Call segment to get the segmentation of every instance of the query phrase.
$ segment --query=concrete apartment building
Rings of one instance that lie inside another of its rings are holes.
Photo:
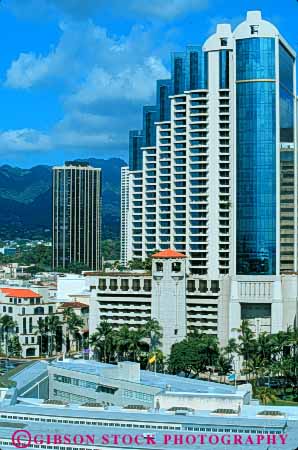
[[[145,260],[155,249],[165,250],[170,248],[186,255],[186,273],[189,283],[219,286],[217,309],[224,308],[217,317],[218,334],[222,328],[226,334],[223,340],[235,336],[242,319],[249,319],[256,331],[276,332],[296,323],[298,307],[297,278],[297,154],[296,54],[274,25],[263,19],[259,11],[249,11],[245,20],[232,30],[230,24],[219,24],[215,34],[209,37],[202,46],[188,46],[185,52],[173,53],[171,79],[157,81],[157,105],[143,107],[143,130],[130,132],[130,163],[123,179],[122,190],[128,189],[129,207],[125,214],[127,234],[123,238],[128,253],[122,255],[123,263],[135,259]]]

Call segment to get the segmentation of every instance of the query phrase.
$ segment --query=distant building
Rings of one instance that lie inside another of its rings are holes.
[[[4,255],[5,256],[14,256],[16,253],[16,248],[10,247],[3,247],[1,248],[0,249],[0,253]]]
[[[128,221],[129,199],[129,167],[122,167],[121,170],[121,242],[120,257],[120,261],[122,265],[126,266],[128,261],[127,257],[129,236],[128,235]]]
[[[15,333],[19,338],[20,343],[22,346],[22,357],[36,357],[40,356],[40,338],[38,335],[38,323],[39,319],[44,319],[55,312],[55,314],[58,304],[47,299],[47,294],[43,295],[36,290],[24,288],[6,287],[0,287],[0,316],[8,315],[16,322]],[[5,336],[2,332],[1,339],[1,344],[3,350],[5,347]],[[38,288],[42,291],[46,291],[46,289]]]
[[[92,167],[83,163],[68,162],[63,166],[53,168],[53,269],[66,268],[72,264],[77,263],[81,264],[92,270],[98,270],[101,265],[101,208],[102,198],[101,175],[101,169]]]

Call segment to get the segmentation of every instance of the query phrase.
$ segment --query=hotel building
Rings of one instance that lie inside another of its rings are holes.
[[[129,173],[125,172],[125,187],[128,191],[129,204],[123,241],[127,243],[121,260],[145,259],[156,249],[165,250],[170,248],[187,255],[186,270],[189,277],[210,283],[217,281],[221,287],[220,295],[225,298],[228,335],[233,337],[243,318],[251,320],[257,332],[263,331],[276,332],[293,324],[297,313],[297,158],[296,81],[296,54],[274,25],[263,19],[259,11],[249,11],[245,21],[232,30],[230,24],[218,24],[215,34],[208,38],[202,46],[189,46],[184,53],[173,53],[171,79],[157,81],[157,105],[143,107],[143,130],[130,132],[130,152]]]

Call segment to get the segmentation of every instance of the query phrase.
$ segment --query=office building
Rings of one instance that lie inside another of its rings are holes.
[[[122,167],[121,170],[121,224],[120,222],[121,229],[120,244],[121,242],[120,255],[120,261],[122,265],[126,266],[128,261],[127,259],[128,247],[128,222],[129,200],[129,167]]]
[[[127,235],[128,242],[126,260],[145,259],[156,249],[165,250],[170,248],[187,255],[186,270],[190,276],[210,283],[217,280],[223,290],[221,295],[228,300],[228,336],[236,335],[230,330],[238,328],[243,319],[250,319],[258,330],[275,332],[293,324],[297,313],[297,288],[296,284],[297,258],[297,161],[296,78],[296,54],[274,25],[263,19],[259,11],[249,11],[245,21],[232,30],[230,24],[218,24],[215,34],[208,38],[202,46],[190,46],[183,52],[173,54],[171,79],[157,81],[157,105],[144,107],[143,116],[142,143],[136,142],[131,160],[139,162],[129,166],[129,205]],[[132,138],[130,133],[130,150]]]
[[[79,264],[91,270],[98,270],[101,265],[101,205],[102,201],[101,174],[101,169],[91,167],[86,163],[68,162],[63,166],[53,168],[53,269],[66,268],[74,264]]]

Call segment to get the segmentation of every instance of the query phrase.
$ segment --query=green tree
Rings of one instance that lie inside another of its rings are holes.
[[[131,336],[129,327],[125,324],[126,325],[121,326],[117,332],[115,333],[114,340],[117,353],[119,359],[123,360],[128,358],[128,354],[130,345],[130,340]]]
[[[224,377],[231,373],[232,369],[232,361],[231,357],[228,357],[223,351],[218,357],[216,362],[215,364],[215,368],[217,371],[219,376],[220,376],[222,382],[222,377]]]
[[[248,364],[248,360],[254,356],[256,349],[256,343],[253,331],[251,330],[248,319],[241,322],[240,328],[236,330],[239,334],[238,338],[239,340],[238,350],[239,354],[243,357],[244,361],[244,370],[246,374],[247,381],[250,375]]]
[[[102,241],[102,250],[103,258],[106,260],[119,260],[120,256],[120,240],[118,239],[107,239]]]
[[[227,345],[224,349],[224,351],[227,355],[228,357],[232,357],[233,355],[234,354],[238,352],[238,346],[237,342],[235,338],[230,338]]]
[[[184,372],[187,377],[191,375],[197,376],[201,373],[209,371],[209,378],[211,375],[211,371],[215,368],[219,355],[219,347],[217,338],[213,336],[202,333],[191,333],[186,339],[173,345],[171,351],[168,361],[168,367],[170,372],[176,374],[182,372]]]
[[[0,326],[1,332],[4,337],[5,343],[5,353],[7,357],[8,355],[8,349],[9,335],[14,332],[16,325],[16,324],[11,317],[12,316],[6,315],[4,315],[0,317]]]
[[[269,387],[265,387],[263,388],[259,388],[257,391],[257,395],[260,400],[262,404],[266,405],[270,403],[275,403],[276,401],[276,396],[272,390],[273,389],[267,388]]]
[[[162,329],[159,323],[156,319],[152,319],[148,320],[143,328],[144,332],[143,331],[144,337],[149,339],[149,351],[152,352],[156,351],[160,346],[161,345],[162,333]]]
[[[13,336],[9,338],[8,345],[8,355],[12,357],[21,357],[22,351],[22,347],[20,343],[19,338],[18,336]]]
[[[95,352],[99,357],[101,361],[105,362],[109,362],[115,349],[114,340],[114,331],[111,325],[107,321],[103,321],[96,327],[96,331],[90,336],[90,342],[91,348],[93,348]]]
[[[56,341],[56,336],[58,328],[62,326],[60,319],[57,315],[51,314],[48,316],[47,325],[47,330],[49,338],[48,342],[49,346],[49,348],[48,352],[49,356],[52,356]]]
[[[37,324],[35,328],[35,333],[38,337],[39,352],[39,356],[41,356],[43,354],[44,348],[44,338],[48,337],[47,336],[47,327],[44,319],[40,317],[38,318]]]
[[[84,322],[83,318],[77,315],[73,309],[74,308],[66,308],[64,311],[64,319],[66,324],[67,334],[67,347],[68,347],[67,351],[71,350],[72,348],[72,342],[74,341],[76,345],[76,350],[78,350],[82,339],[80,333],[80,332],[84,326]]]

